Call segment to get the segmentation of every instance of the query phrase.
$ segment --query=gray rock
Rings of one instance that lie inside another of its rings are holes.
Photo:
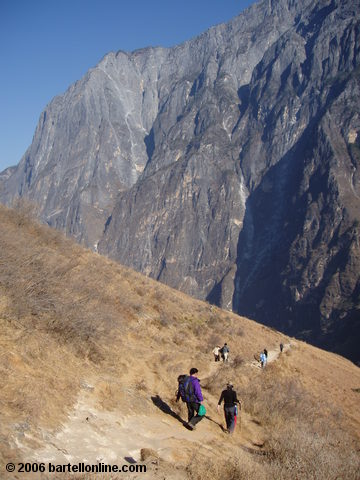
[[[359,241],[360,200],[359,173],[360,146],[359,125],[359,0],[327,0],[295,2],[291,0],[266,0],[253,6],[227,24],[218,25],[196,38],[171,49],[148,48],[130,53],[111,53],[62,96],[54,99],[42,114],[32,144],[16,169],[0,176],[0,200],[10,204],[18,195],[35,201],[44,220],[102,253],[189,294],[243,314],[360,361],[356,341],[359,337],[360,254]]]

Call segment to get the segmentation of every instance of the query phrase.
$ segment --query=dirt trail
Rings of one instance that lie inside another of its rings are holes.
[[[18,445],[25,454],[26,461],[49,462],[61,464],[84,462],[88,464],[96,464],[100,462],[119,465],[141,461],[141,449],[147,448],[156,451],[159,457],[166,461],[186,464],[192,451],[196,451],[200,448],[212,454],[216,454],[216,449],[211,446],[219,438],[220,426],[216,420],[203,420],[197,430],[192,432],[186,429],[180,420],[164,413],[154,406],[154,412],[150,415],[122,415],[117,412],[111,412],[97,409],[94,403],[91,392],[83,392],[67,422],[60,431],[54,434],[43,432],[44,447],[34,451],[25,444],[32,440],[29,437],[23,445]]]
[[[151,403],[152,413],[144,415],[122,415],[117,411],[107,411],[98,408],[93,390],[83,389],[75,407],[60,431],[53,433],[42,431],[43,447],[34,450],[32,442],[36,440],[26,436],[23,443],[18,445],[24,453],[27,461],[38,461],[58,463],[67,463],[84,462],[90,464],[102,463],[123,464],[130,462],[139,462],[141,449],[148,448],[156,451],[160,458],[171,462],[186,463],[191,452],[199,448],[212,453],[216,453],[216,443],[222,440],[224,420],[223,415],[210,411],[195,431],[191,432],[184,427],[184,423],[170,408],[165,414],[155,401]],[[256,421],[243,411],[240,415],[234,437],[234,446],[253,451],[260,451],[263,443],[263,431]],[[211,361],[206,377],[212,376],[220,364]],[[279,357],[280,351],[270,350],[268,354],[268,361],[273,362]],[[252,361],[248,365],[260,368],[258,362]],[[289,344],[284,346],[284,352],[290,348]],[[181,417],[186,418],[185,408]]]
[[[272,362],[277,360],[278,358],[292,347],[291,343],[284,344],[283,351],[281,354],[279,346],[277,349],[269,350],[268,353],[267,363],[272,363]],[[256,359],[259,357],[259,353],[251,362],[248,362],[248,365],[261,369],[261,367],[259,359]]]

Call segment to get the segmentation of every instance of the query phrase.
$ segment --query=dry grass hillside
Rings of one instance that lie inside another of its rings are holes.
[[[152,479],[292,479],[359,479],[360,463],[360,369],[344,358],[315,348],[246,319],[195,300],[82,248],[55,231],[32,222],[25,210],[15,211],[0,207],[0,322],[1,326],[0,455],[0,478],[9,479]],[[181,402],[174,402],[178,375],[189,371],[192,366],[198,367],[208,415],[193,432],[185,429],[186,409]],[[8,462],[34,464],[110,464],[147,467],[146,473],[77,474],[40,472],[35,473],[7,472],[5,466]],[[224,418],[215,411],[219,395],[230,378],[244,405],[234,435],[229,437],[223,430]],[[215,363],[211,352],[214,346],[227,341],[231,350],[229,364]],[[263,371],[254,359],[265,346],[269,351],[269,364]],[[285,343],[285,351],[279,356],[279,342]]]

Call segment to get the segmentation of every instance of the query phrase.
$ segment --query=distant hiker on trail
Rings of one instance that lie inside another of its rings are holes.
[[[188,411],[188,421],[187,426],[192,430],[194,430],[197,423],[198,423],[203,419],[203,415],[199,415],[199,409],[201,404],[203,400],[199,379],[197,377],[198,370],[195,368],[190,368],[189,376],[185,375],[181,375],[178,377],[179,385],[176,402],[181,397],[184,402],[186,402],[187,407]]]
[[[224,345],[220,350],[221,356],[223,360],[223,362],[228,362],[229,350],[229,348],[227,344],[228,343],[224,343]]]
[[[263,351],[266,357],[266,361],[268,357],[268,353],[267,349],[264,349]]]
[[[261,368],[264,368],[265,367],[267,362],[267,358],[264,352],[261,352],[260,354],[260,358]]]
[[[283,343],[280,343],[280,353],[284,352],[283,351]]]
[[[228,382],[226,389],[222,391],[218,404],[217,409],[218,413],[220,413],[220,405],[224,399],[224,413],[226,422],[227,432],[231,434],[233,433],[236,425],[237,409],[237,403],[239,406],[239,410],[241,410],[241,404],[237,397],[236,391],[233,390],[233,386],[232,382]]]
[[[212,353],[214,354],[215,362],[221,361],[220,360],[220,346],[216,346],[213,350]]]

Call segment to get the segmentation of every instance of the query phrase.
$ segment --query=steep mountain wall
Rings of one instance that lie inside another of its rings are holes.
[[[359,19],[351,9],[355,4],[331,2],[326,6],[315,8],[266,52],[262,61],[256,68],[250,85],[249,106],[241,122],[244,129],[239,128],[240,167],[247,181],[254,184],[249,197],[242,231],[239,238],[235,294],[234,299],[235,308],[267,324],[278,326],[328,348],[337,343],[337,350],[357,357],[359,331],[360,259],[359,236],[360,201],[359,154],[359,106],[355,99],[360,94],[359,43]]]
[[[37,202],[43,219],[102,253],[196,297],[210,301],[359,360],[356,340],[359,336],[360,296],[360,258],[359,235],[360,205],[359,166],[360,157],[359,80],[359,59],[360,1],[317,1],[267,0],[255,5],[228,23],[214,27],[201,36],[172,49],[148,48],[131,53],[110,53],[82,79],[47,107],[39,122],[33,142],[15,171],[0,176],[0,199],[7,204],[19,195]]]

